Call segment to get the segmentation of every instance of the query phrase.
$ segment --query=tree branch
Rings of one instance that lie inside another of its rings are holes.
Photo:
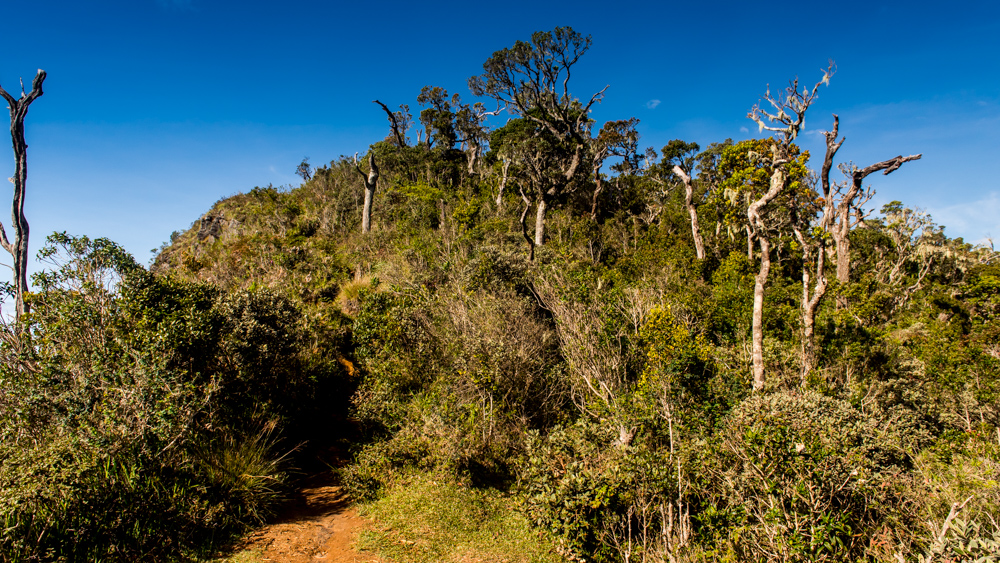
[[[856,184],[872,173],[881,170],[885,170],[882,175],[887,175],[898,169],[903,163],[921,159],[922,154],[917,154],[904,157],[900,155],[891,159],[874,164],[863,169],[854,171],[852,177]]]
[[[9,241],[6,232],[1,222],[0,225],[0,245],[11,254],[14,255],[15,251],[14,247]]]
[[[407,146],[400,130],[400,126],[395,114],[383,103],[378,100],[373,100],[373,103],[379,104],[386,113],[391,124],[392,131],[400,148]]]

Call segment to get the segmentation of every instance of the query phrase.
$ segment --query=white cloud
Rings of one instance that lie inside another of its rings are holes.
[[[749,134],[749,132],[750,132],[748,128],[744,126],[741,126],[739,129],[740,132],[744,134]]]
[[[661,102],[661,100],[657,99],[651,99],[646,103],[646,107],[649,109],[655,109]]]
[[[952,237],[961,236],[969,242],[981,242],[988,236],[995,236],[1000,234],[1000,192],[990,192],[987,196],[976,201],[955,204],[938,208],[933,207],[928,210],[931,214],[935,222],[946,227],[946,234]]]

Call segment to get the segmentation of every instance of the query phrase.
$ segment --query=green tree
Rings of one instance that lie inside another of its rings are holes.
[[[417,98],[417,102],[426,108],[420,112],[419,119],[426,133],[426,147],[431,149],[435,141],[441,149],[449,149],[453,147],[458,138],[455,128],[455,115],[451,107],[460,105],[459,95],[455,94],[449,98],[447,90],[440,87],[425,86]]]
[[[618,157],[623,160],[612,167],[612,170],[625,174],[632,173],[639,169],[638,160],[640,156],[638,146],[639,134],[636,128],[640,120],[634,117],[627,120],[616,120],[607,122],[592,141],[591,154],[591,167],[595,186],[591,199],[591,218],[596,221],[599,199],[604,189],[605,176],[600,172],[608,158]],[[620,177],[614,178],[617,182]]]
[[[488,135],[484,122],[487,115],[495,115],[499,112],[488,112],[480,102],[470,105],[462,103],[458,93],[449,96],[446,89],[439,87],[425,86],[417,99],[418,103],[426,108],[421,111],[419,118],[426,135],[426,148],[430,149],[436,144],[439,149],[452,150],[455,144],[460,144],[468,159],[468,174],[475,172],[475,166],[485,147]]]
[[[566,27],[559,27],[550,32],[535,32],[529,42],[517,41],[514,46],[496,52],[483,64],[484,74],[470,78],[469,85],[474,94],[493,98],[525,122],[517,125],[524,167],[533,189],[536,208],[535,230],[532,248],[544,244],[547,208],[576,180],[590,143],[590,107],[602,98],[606,88],[594,94],[585,105],[570,94],[568,87],[571,69],[591,46],[591,38]]]
[[[731,226],[739,225],[746,230],[748,258],[752,259],[755,242],[759,249],[760,267],[755,279],[752,324],[752,357],[753,387],[756,392],[762,390],[765,382],[763,354],[763,324],[764,292],[770,272],[772,247],[791,222],[791,213],[809,190],[803,181],[808,172],[805,166],[809,153],[800,154],[798,147],[792,143],[802,121],[801,117],[788,125],[790,131],[778,139],[750,140],[739,143],[725,150],[720,165],[727,173],[722,194],[728,201],[727,221]],[[799,107],[802,115],[809,104],[805,103]]]
[[[663,160],[665,164],[672,166],[671,170],[675,176],[681,180],[685,188],[685,207],[688,211],[690,217],[693,241],[695,245],[696,255],[699,260],[704,259],[705,254],[703,241],[700,231],[696,206],[694,202],[694,169],[697,162],[696,155],[701,147],[696,143],[690,143],[679,140],[671,140],[662,150]]]

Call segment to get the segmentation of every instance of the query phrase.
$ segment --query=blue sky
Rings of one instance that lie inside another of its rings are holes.
[[[757,130],[745,115],[769,84],[780,89],[796,74],[811,85],[831,58],[839,70],[811,110],[802,142],[819,159],[831,113],[839,113],[846,141],[839,156],[863,165],[901,154],[925,154],[889,177],[875,176],[876,206],[895,199],[928,210],[950,235],[973,241],[1000,235],[1000,184],[994,171],[1000,137],[1000,10],[994,2],[960,2],[949,4],[910,2],[767,3],[509,2],[360,2],[185,0],[34,0],[4,6],[0,85],[13,92],[21,76],[29,83],[38,67],[48,72],[44,96],[33,104],[26,123],[29,147],[28,215],[34,252],[53,230],[118,240],[144,264],[172,231],[185,229],[218,199],[260,185],[296,184],[295,167],[305,155],[316,165],[361,150],[388,134],[385,117],[371,100],[415,106],[422,85],[440,85],[472,102],[466,83],[491,53],[535,32],[566,24],[593,37],[593,48],[575,67],[570,90],[581,99],[610,84],[605,100],[593,112],[598,121],[639,117],[643,145],[658,149],[675,137],[706,144],[755,136]],[[14,173],[10,151],[0,152],[1,177]]]

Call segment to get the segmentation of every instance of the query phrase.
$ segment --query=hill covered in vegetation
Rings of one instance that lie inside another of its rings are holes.
[[[108,241],[55,235],[45,253],[55,267],[37,280],[27,331],[11,326],[4,343],[0,551],[6,561],[188,557],[264,516],[279,494],[290,449],[350,435],[353,460],[338,475],[357,500],[376,499],[417,473],[499,491],[571,561],[990,561],[1000,549],[1000,319],[1000,261],[995,251],[951,239],[927,215],[895,201],[875,213],[864,209],[876,172],[906,174],[920,155],[838,167],[839,130],[834,116],[822,159],[795,144],[808,107],[833,74],[832,66],[815,85],[767,95],[749,114],[771,138],[700,146],[677,140],[657,151],[641,148],[634,118],[595,126],[588,110],[604,93],[578,100],[562,82],[591,42],[565,27],[494,53],[470,84],[474,93],[514,114],[501,128],[489,129],[489,109],[428,86],[420,94],[419,134],[413,143],[409,108],[385,109],[391,133],[359,157],[342,157],[314,170],[303,160],[298,188],[261,187],[221,200],[184,232],[174,233],[148,272]],[[289,455],[308,458],[308,445]]]

